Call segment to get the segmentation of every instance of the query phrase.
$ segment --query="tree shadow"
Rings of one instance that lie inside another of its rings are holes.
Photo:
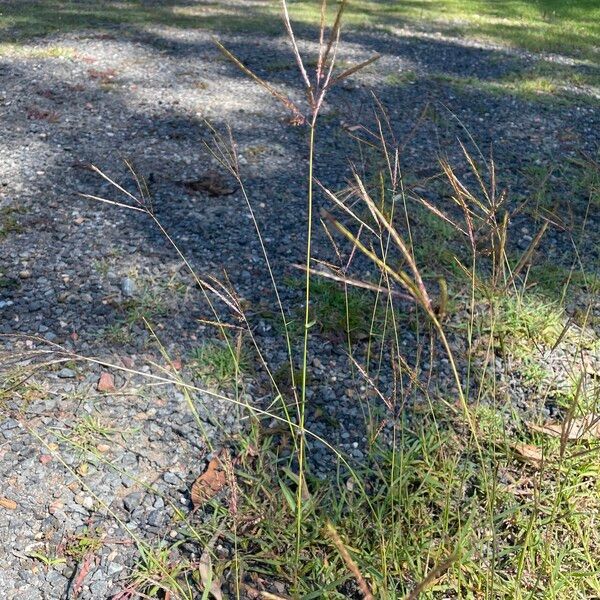
[[[256,303],[269,297],[267,269],[241,193],[215,197],[188,189],[184,184],[218,168],[203,145],[212,142],[204,117],[222,132],[231,123],[242,160],[242,171],[278,279],[296,274],[290,265],[301,261],[304,251],[306,130],[289,126],[285,110],[219,54],[208,33],[188,28],[188,17],[173,21],[169,9],[190,4],[175,1],[159,4],[128,2],[109,16],[78,7],[64,25],[62,40],[76,45],[74,58],[13,58],[3,61],[3,82],[19,98],[8,114],[3,153],[16,149],[22,166],[11,171],[20,180],[7,182],[3,204],[18,205],[24,212],[16,216],[23,231],[5,238],[4,273],[19,286],[2,292],[2,298],[14,303],[3,310],[3,332],[53,333],[58,341],[68,341],[73,331],[93,347],[104,345],[106,331],[129,317],[118,285],[127,272],[136,272],[152,294],[171,294],[154,283],[179,266],[179,258],[147,216],[79,199],[77,192],[123,200],[112,187],[84,166],[91,162],[133,191],[137,185],[122,163],[127,158],[148,184],[156,216],[179,243],[181,250],[202,272],[220,274],[223,268],[243,296]],[[473,136],[487,158],[493,150],[500,186],[510,189],[513,206],[525,201],[538,184],[527,170],[532,165],[551,167],[583,153],[593,156],[597,149],[598,110],[572,103],[549,102],[443,81],[439,74],[490,81],[529,69],[531,60],[503,50],[468,47],[448,41],[385,36],[373,30],[350,31],[347,36],[348,64],[379,52],[381,64],[351,78],[333,92],[317,136],[317,176],[323,184],[337,190],[345,185],[358,149],[349,128],[360,123],[373,128],[373,100],[366,81],[389,111],[390,120],[399,140],[413,136],[401,159],[415,186],[425,186],[441,154],[463,165],[457,140]],[[280,38],[262,36],[263,31],[280,27],[278,18],[261,14],[261,36],[255,32],[225,37],[228,47],[255,71],[302,101],[289,46]],[[177,340],[202,335],[197,318],[207,317],[204,306],[191,301],[182,309],[160,315],[166,336]],[[565,181],[559,181],[546,210],[558,210],[568,231],[589,211],[582,193],[575,201]],[[78,41],[64,32],[115,25],[127,24],[127,37],[97,37]],[[34,2],[28,27],[41,29],[44,17],[63,3],[48,4],[43,12]],[[139,24],[149,6],[153,12],[147,23],[175,25],[181,32],[148,30]],[[540,213],[521,211],[521,228],[535,229]],[[595,230],[590,226],[583,247],[588,256],[594,256]],[[315,246],[331,259],[328,241],[319,229]],[[548,249],[556,252],[565,229],[551,233]],[[316,29],[304,25],[301,34],[316,40]],[[388,74],[417,73],[412,80],[390,78]],[[109,256],[108,278],[97,265]],[[293,305],[298,294],[291,289],[286,297]],[[425,118],[415,135],[413,127],[423,113]],[[432,189],[431,197],[443,202],[443,195]],[[15,5],[9,5],[8,16],[14,19]]]

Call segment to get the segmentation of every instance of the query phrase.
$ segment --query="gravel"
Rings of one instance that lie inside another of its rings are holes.
[[[0,147],[0,219],[15,218],[20,226],[0,238],[0,334],[3,353],[26,370],[31,351],[52,349],[51,343],[107,364],[81,362],[74,368],[48,364],[28,380],[30,394],[16,387],[0,414],[0,495],[17,502],[16,510],[0,510],[0,588],[7,599],[62,598],[82,564],[73,561],[46,569],[31,553],[49,552],[84,535],[100,538],[102,551],[83,581],[82,600],[108,598],[122,590],[138,555],[129,532],[152,544],[166,538],[177,524],[172,506],[191,508],[187,490],[209,460],[210,445],[217,447],[246,425],[234,405],[206,393],[192,396],[203,427],[201,436],[184,395],[175,389],[157,386],[131,369],[161,378],[168,368],[161,349],[183,362],[183,377],[194,379],[190,351],[215,337],[210,310],[179,256],[146,215],[82,198],[77,192],[127,201],[87,166],[93,163],[130,191],[137,188],[122,159],[130,159],[150,191],[153,211],[201,277],[226,275],[256,316],[252,327],[272,366],[284,365],[288,355],[272,319],[261,316],[275,307],[267,270],[241,191],[220,170],[203,145],[211,140],[204,118],[220,130],[229,122],[237,142],[243,176],[276,278],[299,277],[292,265],[302,261],[305,239],[305,175],[299,167],[307,156],[305,129],[288,125],[288,115],[274,100],[220,57],[207,31],[162,27],[139,30],[123,27],[107,37],[84,31],[56,35],[27,43],[32,49],[72,48],[70,57],[3,56],[0,68],[0,113],[3,125]],[[373,125],[371,88],[386,106],[398,139],[406,139],[401,164],[423,186],[442,153],[461,164],[456,136],[464,137],[464,124],[486,154],[493,143],[500,185],[509,189],[515,207],[531,192],[523,173],[527,168],[594,154],[597,149],[600,111],[595,104],[539,101],[457,87],[438,78],[440,73],[490,79],[526,70],[537,57],[485,44],[456,43],[400,30],[395,33],[349,30],[339,55],[351,64],[379,51],[383,58],[363,73],[351,77],[333,93],[317,135],[317,178],[336,189],[345,185],[358,148],[347,130],[359,123]],[[334,337],[312,335],[313,372],[307,426],[359,461],[365,456],[367,441],[361,401],[370,398],[366,387],[355,382],[347,354]],[[222,41],[255,70],[301,102],[296,71],[280,66],[292,60],[286,39],[248,34],[223,35]],[[569,227],[587,214],[587,235],[578,250],[592,270],[599,268],[599,214],[587,210],[586,198],[574,195],[564,210],[563,228],[552,228],[541,245],[549,259],[568,266],[573,256]],[[534,401],[517,371],[498,358],[508,396],[525,418],[555,415],[551,404]],[[314,475],[327,478],[337,464],[324,444],[311,443]],[[244,386],[248,402],[266,406],[273,397],[260,378],[249,377]],[[526,249],[538,228],[525,210],[516,216],[518,248]],[[575,349],[562,348],[541,358],[566,379]],[[293,315],[302,293],[295,286],[281,286],[281,298]],[[401,341],[409,364],[414,363],[418,343],[409,328]],[[100,373],[108,368],[115,378],[116,393],[97,392]],[[317,227],[315,254],[328,259],[334,257],[325,236]],[[409,84],[392,83],[389,74],[416,73]],[[586,360],[600,373],[600,356],[590,349]],[[450,381],[449,364],[439,361],[441,383]],[[412,130],[426,106],[434,116]],[[315,51],[312,43],[301,43],[301,51]],[[144,317],[153,324],[153,334],[143,326]],[[392,387],[384,372],[379,384]],[[224,193],[214,193],[215,180]]]

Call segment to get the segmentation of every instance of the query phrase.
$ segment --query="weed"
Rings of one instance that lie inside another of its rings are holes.
[[[409,84],[413,84],[417,81],[417,77],[415,71],[401,71],[403,72],[391,74],[386,76],[385,81],[388,85],[395,87]]]
[[[250,361],[247,352],[241,347],[237,352],[225,344],[216,341],[214,342],[207,342],[193,351],[190,356],[191,360],[192,368],[197,377],[207,380],[222,386],[229,386],[237,382],[244,373],[247,373],[250,367]]]
[[[140,544],[139,549],[140,559],[136,565],[130,578],[131,584],[131,590],[148,598],[154,598],[165,597],[169,597],[172,593],[181,598],[191,598],[187,592],[198,586],[193,577],[196,568],[188,561],[182,561],[179,555],[175,552],[176,547],[163,543],[155,547]]]
[[[58,556],[53,556],[44,552],[36,551],[31,551],[28,556],[34,559],[38,560],[43,563],[47,570],[48,569],[66,563],[66,558]]]
[[[354,288],[346,289],[341,285],[333,282],[316,280],[313,284],[312,299],[312,315],[322,333],[331,335],[348,334],[352,340],[364,339],[369,335],[373,310],[374,298],[372,294]]]
[[[503,413],[481,399],[497,399],[483,387],[488,380],[495,387],[502,376],[494,371],[498,347],[506,357],[519,359],[527,382],[543,387],[546,375],[532,350],[548,350],[562,342],[571,342],[560,301],[517,287],[539,239],[513,265],[507,255],[507,242],[512,232],[505,194],[498,189],[494,163],[462,148],[471,183],[462,182],[445,159],[440,164],[451,191],[452,212],[428,203],[417,209],[407,199],[400,170],[400,144],[385,133],[390,124],[381,106],[376,114],[380,157],[388,172],[373,182],[355,173],[348,196],[323,189],[334,210],[323,213],[323,223],[343,264],[373,276],[364,282],[340,275],[336,283],[315,278],[312,240],[315,143],[322,103],[331,85],[373,62],[369,60],[330,78],[345,2],[338,5],[329,43],[322,24],[316,72],[307,73],[284,1],[284,20],[309,104],[301,106],[254,73],[220,43],[223,54],[285,106],[295,125],[307,125],[308,166],[306,277],[299,287],[304,297],[301,323],[302,347],[298,353],[264,244],[263,251],[282,317],[290,379],[270,370],[266,359],[260,363],[277,393],[267,409],[247,406],[251,427],[237,436],[238,453],[228,475],[229,497],[214,497],[187,531],[187,544],[213,550],[209,540],[221,540],[222,553],[211,552],[210,574],[230,585],[231,597],[242,597],[240,589],[261,587],[255,598],[280,583],[279,593],[304,598],[415,598],[420,595],[469,598],[596,597],[600,592],[597,560],[600,542],[596,521],[600,512],[598,445],[594,439],[583,449],[567,446],[565,440],[546,439],[532,425],[507,415],[516,408],[507,402]],[[316,433],[307,427],[307,413],[322,417],[309,404],[320,381],[310,378],[309,331],[314,328],[366,339],[365,365],[337,336],[332,344],[334,352],[349,354],[355,370],[345,374],[354,386],[366,419],[355,434],[369,439],[362,451],[348,443],[336,445],[325,437],[339,432]],[[213,313],[223,341],[205,343],[193,352],[191,366],[198,378],[232,386],[262,353],[260,343],[246,320],[243,303],[213,280],[202,281],[186,262],[200,290],[215,295],[237,318],[245,338],[231,339],[217,309]],[[131,579],[132,589],[148,596],[192,598],[211,589],[203,579],[208,561],[195,562],[180,544],[139,545],[140,559]],[[434,287],[429,276],[448,272],[457,261],[463,277],[455,328],[445,326],[448,298],[445,281]],[[235,147],[213,130],[212,156],[237,180],[246,199]],[[138,319],[157,312],[152,298],[139,298],[128,309]],[[81,442],[109,434],[96,422],[83,424],[78,431]],[[468,19],[490,18],[491,3],[480,15],[465,4],[453,6],[453,14],[467,14]],[[400,310],[413,311],[414,336],[397,316]],[[414,9],[415,3],[382,3],[383,12]],[[337,469],[322,474],[323,448],[329,451]],[[487,363],[481,366],[472,361],[476,344],[484,345]],[[188,395],[207,391],[173,378]],[[295,14],[313,15],[304,1],[292,4]],[[383,341],[378,357],[369,339],[373,330]],[[582,400],[579,385],[571,395],[571,407]],[[539,21],[523,4],[514,11]],[[482,371],[480,388],[472,382],[476,367]],[[259,237],[260,229],[248,200],[248,208]],[[160,226],[155,215],[135,206]]]
[[[89,528],[86,528],[78,533],[69,537],[66,542],[64,551],[64,555],[78,562],[85,558],[89,554],[96,554],[103,546],[103,532],[98,528],[90,531]]]
[[[530,285],[535,286],[536,293],[546,295],[551,298],[563,298],[567,292],[572,293],[576,293],[582,291],[593,295],[600,293],[600,278],[592,273],[587,273],[572,268],[570,269],[555,263],[543,263],[532,265],[529,271],[527,279]]]
[[[122,307],[126,314],[125,319],[126,323],[130,325],[135,323],[152,322],[157,318],[166,315],[168,311],[167,304],[158,294],[151,290],[144,290],[140,295],[133,298],[130,298],[123,302]]]
[[[126,345],[132,342],[133,333],[129,324],[125,322],[119,322],[111,325],[106,328],[101,335],[104,340],[111,344],[120,345]]]
[[[94,268],[99,275],[104,278],[107,276],[111,266],[111,260],[104,258],[103,259],[95,260],[93,264]]]
[[[11,292],[9,291],[14,291],[19,289],[21,285],[20,281],[17,279],[5,276],[1,271],[0,273],[0,290],[6,291]]]
[[[23,209],[16,207],[9,206],[0,210],[0,239],[7,237],[10,234],[19,234],[24,232],[24,227],[17,218],[17,215],[25,213]]]
[[[565,325],[563,311],[557,303],[531,294],[507,294],[500,298],[497,306],[498,314],[497,319],[493,321],[494,332],[501,342],[513,343],[524,348],[531,348],[531,344],[543,344],[551,347],[558,339]]]
[[[51,46],[40,48],[29,47],[23,44],[11,43],[0,43],[0,56],[16,56],[20,58],[39,59],[52,59],[56,58],[69,59],[73,59],[77,56],[73,48],[55,46]]]

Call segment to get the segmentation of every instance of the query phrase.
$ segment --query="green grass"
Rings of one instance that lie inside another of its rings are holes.
[[[394,86],[401,86],[414,83],[417,81],[417,77],[414,71],[409,70],[391,74],[385,77],[385,81],[387,85]]]
[[[371,25],[387,26],[404,23],[426,29],[432,27],[452,35],[484,39],[537,52],[559,52],[575,56],[596,59],[600,45],[600,7],[595,0],[574,0],[570,2],[559,0],[427,0],[391,1],[361,0],[350,4],[345,16],[348,23],[358,26]],[[316,3],[306,0],[301,0],[293,3],[293,14],[297,17],[312,23],[316,22],[317,12]]]
[[[563,328],[566,320],[562,309],[557,302],[538,297],[532,294],[511,294],[501,297],[498,306],[498,318],[495,327],[495,333],[498,337],[511,340],[519,344],[539,343],[551,346],[555,343]]]
[[[535,287],[538,293],[554,299],[563,299],[568,294],[576,294],[582,292],[588,293],[594,295],[600,293],[600,277],[596,274],[592,272],[588,273],[579,269],[571,269],[555,263],[540,263],[532,266],[528,275],[528,282]]]
[[[0,56],[39,59],[51,59],[55,58],[72,59],[76,58],[76,52],[71,48],[59,46],[51,46],[44,48],[31,48],[18,43],[0,43]]]
[[[350,3],[345,15],[346,23],[353,26],[391,26],[406,23],[421,28],[434,27],[452,35],[481,38],[534,51],[553,51],[589,58],[597,58],[600,45],[600,7],[595,0],[497,0],[493,2],[485,0],[357,0]],[[1,5],[0,38],[9,41],[38,35],[86,29],[97,31],[123,24],[136,26],[163,25],[185,28],[200,28],[223,31],[259,31],[264,34],[281,32],[277,3],[254,6],[244,12],[232,10],[218,1],[195,4],[177,0],[167,0],[163,2],[143,2],[139,0],[110,1],[106,0],[90,3],[76,3],[65,0],[11,0]],[[297,0],[291,3],[292,18],[311,25],[318,22],[318,2],[311,0]]]
[[[239,352],[234,347],[230,347],[226,344],[218,341],[204,343],[193,351],[190,356],[192,370],[197,377],[220,386],[232,386],[245,373],[250,369],[250,361],[246,350],[241,348]]]
[[[0,210],[0,240],[6,237],[10,234],[19,234],[24,232],[24,228],[17,216],[24,213],[24,210],[17,207],[8,206]]]
[[[114,33],[114,28],[123,25],[141,28],[160,25],[183,28],[214,29],[221,31],[260,31],[264,33],[275,33],[279,31],[280,24],[275,11],[267,10],[232,11],[218,2],[205,2],[196,6],[184,1],[171,0],[148,2],[140,0],[125,0],[118,2],[107,0],[85,3],[66,0],[9,0],[0,6],[0,41],[7,43],[19,43],[31,37],[86,30],[92,35],[99,35],[103,32]],[[13,51],[15,46],[9,46]]]
[[[311,319],[310,328],[327,337],[333,337],[338,340],[342,339],[354,342],[367,339],[371,335],[373,317],[376,321],[381,319],[381,312],[377,306],[374,311],[375,294],[351,286],[345,287],[343,283],[336,282],[321,278],[315,278],[312,284],[310,315]],[[296,341],[302,334],[301,318],[298,311],[294,318],[288,322],[288,329],[292,338]],[[295,289],[303,289],[305,283],[300,279],[287,278],[286,284]]]
[[[287,597],[341,600],[355,595],[355,580],[326,527],[333,527],[341,543],[360,570],[375,598],[389,600],[405,597],[437,567],[442,568],[421,597],[431,599],[457,594],[461,597],[502,598],[546,597],[559,599],[592,597],[600,591],[600,579],[595,568],[600,536],[594,524],[600,512],[597,482],[600,477],[595,443],[590,452],[578,453],[576,448],[561,460],[557,440],[523,431],[507,436],[501,415],[493,408],[476,411],[484,442],[483,456],[479,458],[465,441],[462,423],[446,411],[425,412],[414,426],[402,420],[395,427],[396,446],[374,442],[369,455],[353,475],[341,472],[336,483],[309,478],[303,509],[299,565],[292,565],[296,547],[295,525],[297,477],[281,463],[279,442],[256,431],[243,443],[254,449],[251,457],[241,458],[236,470],[236,515],[230,513],[230,498],[210,501],[211,517],[202,524],[179,526],[188,543],[204,550],[198,540],[209,540],[220,526],[225,558],[212,558],[213,569],[227,597],[235,597],[235,579],[228,574],[231,570],[243,575],[242,582],[262,582],[268,591],[276,582]],[[178,559],[174,551],[182,542],[155,547],[144,547],[131,578],[135,588],[157,598],[167,590],[177,593],[199,585],[190,561]],[[543,467],[524,462],[514,445],[521,440],[545,455]],[[504,480],[492,487],[488,483],[500,472]]]

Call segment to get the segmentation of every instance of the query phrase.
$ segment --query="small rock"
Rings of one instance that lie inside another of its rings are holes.
[[[147,522],[150,526],[159,528],[163,526],[166,520],[166,515],[165,517],[164,511],[158,510],[154,510],[149,513],[147,518]]]
[[[108,372],[102,372],[99,380],[97,386],[97,390],[101,392],[114,392],[116,388],[115,389],[115,384],[113,375]]]
[[[174,473],[170,472],[166,472],[163,476],[164,481],[169,484],[172,485],[181,485],[181,483],[183,483],[181,478]]]
[[[125,277],[121,282],[121,290],[124,297],[129,298],[133,297],[137,290],[135,282],[129,277]]]
[[[63,368],[57,373],[57,377],[67,379],[76,377],[76,372],[73,370],[69,368]]]
[[[123,503],[126,510],[130,512],[134,511],[141,503],[144,495],[140,492],[135,492],[130,494],[123,499]]]

